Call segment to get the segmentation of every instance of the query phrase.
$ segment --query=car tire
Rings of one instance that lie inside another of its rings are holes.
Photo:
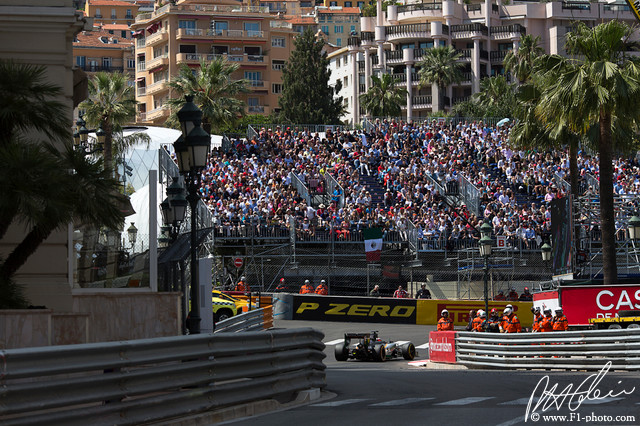
[[[226,309],[221,309],[215,314],[216,322],[224,321],[225,320],[232,317],[234,315],[233,314],[230,310]]]
[[[622,310],[618,312],[618,317],[622,318],[631,317],[636,317],[636,316],[640,317],[640,310]]]
[[[335,359],[338,361],[347,361],[348,359],[348,346],[343,343],[339,343],[335,345]]]
[[[384,345],[380,344],[374,346],[373,351],[374,351],[373,356],[375,361],[382,362],[386,361],[386,350]]]
[[[401,346],[401,350],[403,358],[406,360],[413,360],[415,357],[416,353],[416,349],[413,343],[409,342]]]

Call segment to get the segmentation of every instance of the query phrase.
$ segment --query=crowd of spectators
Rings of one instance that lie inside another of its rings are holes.
[[[479,239],[478,227],[485,221],[493,226],[494,235],[504,235],[511,244],[534,249],[548,239],[551,229],[551,200],[566,195],[557,178],[569,180],[569,161],[567,152],[560,150],[539,151],[514,149],[509,143],[510,126],[493,127],[479,120],[449,126],[431,120],[418,123],[377,119],[370,131],[327,131],[322,137],[300,128],[262,128],[254,138],[235,141],[233,149],[226,153],[214,152],[202,174],[201,195],[212,212],[217,228],[228,235],[251,228],[257,233],[286,232],[294,225],[299,238],[324,238],[333,230],[337,239],[351,239],[365,227],[381,227],[386,234],[393,233],[401,240],[406,239],[408,230],[414,226],[418,239],[426,243],[439,241],[456,246]],[[637,159],[618,158],[614,163],[614,190],[618,195],[640,194],[640,166]],[[434,182],[444,186],[456,184],[461,176],[479,189],[479,212],[473,212],[464,204],[451,206]],[[580,150],[578,157],[581,185],[586,193],[597,197],[597,189],[587,184],[586,175],[599,176],[598,159]],[[307,186],[312,197],[324,195],[323,202],[308,204],[292,185],[291,171]],[[328,173],[336,180],[344,192],[328,193]],[[366,183],[362,176],[372,176],[377,184]],[[623,228],[624,212],[620,212],[619,229]]]

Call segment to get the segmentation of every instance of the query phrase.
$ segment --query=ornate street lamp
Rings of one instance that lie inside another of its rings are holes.
[[[484,291],[485,311],[488,315],[489,310],[488,295],[488,283],[489,265],[488,260],[491,255],[493,241],[490,237],[490,231],[489,234],[483,235],[479,242],[479,247],[480,253],[484,258]],[[492,228],[489,224],[489,228]]]
[[[129,241],[131,243],[132,251],[134,249],[137,238],[138,229],[135,226],[133,221],[130,226],[127,230]]]

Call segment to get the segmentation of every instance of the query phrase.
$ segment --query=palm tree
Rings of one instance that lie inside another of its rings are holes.
[[[458,62],[463,55],[450,46],[437,46],[426,51],[423,59],[419,64],[420,69],[419,74],[421,87],[432,84],[437,94],[432,99],[433,104],[436,105],[438,110],[441,110],[439,91],[444,89],[448,86],[455,83],[459,83],[463,77],[462,71],[464,67],[464,63]]]
[[[136,104],[133,86],[128,85],[126,77],[122,73],[116,72],[103,72],[96,74],[89,82],[89,98],[80,104],[80,108],[85,109],[85,117],[89,125],[102,128],[106,135],[103,154],[105,167],[111,169],[113,165],[113,149],[114,135],[121,133],[123,125],[134,119],[136,112]]]
[[[399,80],[393,77],[389,74],[385,73],[381,77],[376,75],[371,76],[372,85],[366,93],[360,95],[360,101],[362,106],[371,117],[397,117],[401,115],[401,107],[406,104],[406,98],[408,91],[401,87],[396,86]]]
[[[472,98],[484,112],[483,116],[488,117],[512,117],[516,104],[516,92],[513,85],[508,83],[506,77],[499,75],[492,77],[483,79],[480,83],[480,91],[472,96]]]
[[[612,166],[614,144],[621,150],[623,140],[616,135],[632,134],[640,120],[639,106],[640,100],[640,68],[625,55],[627,41],[631,34],[631,29],[624,23],[614,20],[598,25],[592,29],[581,23],[577,24],[573,31],[567,35],[566,47],[571,54],[580,55],[575,58],[566,58],[554,55],[545,60],[544,86],[535,112],[548,127],[566,126],[580,136],[588,136],[597,122],[597,146],[600,164],[600,208],[602,239],[604,285],[611,285],[617,280],[617,271],[615,249],[615,233]]]
[[[187,64],[182,64],[177,75],[168,84],[180,97],[169,99],[168,103],[172,109],[172,121],[177,122],[175,114],[185,102],[184,95],[193,95],[195,104],[203,111],[203,128],[209,132],[224,126],[228,126],[244,114],[245,103],[238,96],[249,92],[249,81],[244,79],[235,79],[231,76],[240,68],[238,64],[230,62],[222,56],[217,56],[209,62],[201,61],[199,69],[195,73]]]
[[[512,71],[521,83],[528,80],[532,72],[535,59],[544,54],[544,49],[539,46],[540,40],[539,36],[534,37],[530,35],[523,35],[521,37],[518,49],[514,52],[513,50],[509,51],[506,55],[503,62],[506,70]]]
[[[4,237],[11,224],[25,227],[23,240],[11,248],[5,258],[0,260],[0,307],[21,307],[23,300],[12,277],[53,231],[66,226],[72,219],[86,223],[116,227],[120,225],[122,218],[118,205],[117,184],[99,161],[94,162],[72,149],[68,112],[61,103],[52,100],[50,96],[60,93],[60,89],[45,82],[45,68],[13,63],[0,62],[0,136],[0,185],[3,195],[0,199],[0,238]],[[66,141],[63,150],[59,151],[60,141]],[[25,85],[14,84],[21,80]]]

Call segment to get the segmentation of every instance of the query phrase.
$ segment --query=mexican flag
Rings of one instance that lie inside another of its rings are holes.
[[[368,229],[364,229],[363,232],[365,248],[366,256],[366,260],[370,262],[375,261],[380,261],[383,241],[382,240],[382,230],[379,228],[370,228]]]

